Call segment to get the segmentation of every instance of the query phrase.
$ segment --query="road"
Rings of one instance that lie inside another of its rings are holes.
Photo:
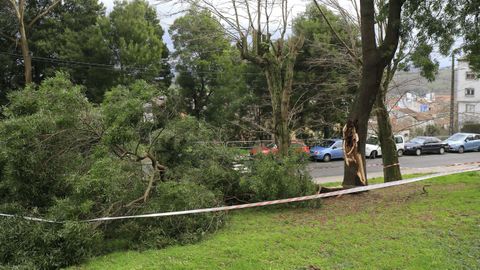
[[[447,153],[443,155],[434,155],[436,154],[417,156],[402,156],[399,160],[401,168],[403,173],[415,172],[421,169],[427,169],[431,168],[433,173],[434,172],[438,171],[440,167],[443,167],[456,164],[462,164],[472,162],[480,162],[480,152],[468,152],[463,154],[453,153]],[[336,181],[341,179],[343,176],[343,160],[335,160],[330,162],[310,162],[308,169],[311,175],[315,179],[325,179],[325,181],[316,181],[319,182]],[[369,178],[382,175],[383,170],[382,159],[380,157],[376,159],[367,159],[367,174]]]

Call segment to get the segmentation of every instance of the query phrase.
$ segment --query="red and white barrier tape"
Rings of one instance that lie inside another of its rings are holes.
[[[241,209],[288,203],[293,202],[306,201],[316,199],[336,196],[361,192],[406,184],[425,180],[437,177],[469,172],[480,171],[480,167],[473,168],[434,174],[410,179],[384,183],[373,185],[352,188],[343,190],[300,197],[291,198],[253,203],[237,205],[189,210],[158,213],[134,215],[127,216],[105,217],[98,218],[80,221],[81,222],[94,222],[118,220],[124,219],[145,218],[173,216],[202,213],[224,211]],[[21,217],[27,220],[54,223],[62,223],[66,221],[56,221],[30,217]],[[11,217],[15,217],[17,216],[6,214],[0,214],[0,216]]]
[[[480,166],[480,161],[475,161],[477,162],[470,162],[460,163],[456,163],[448,165],[446,166],[449,167],[456,166],[471,165],[475,165],[479,164]]]
[[[14,218],[12,217],[22,218],[27,220],[34,221],[50,223],[55,223],[60,224],[65,222],[61,221],[56,221],[39,218],[25,216],[21,216],[9,214],[0,213],[0,217],[7,217]]]

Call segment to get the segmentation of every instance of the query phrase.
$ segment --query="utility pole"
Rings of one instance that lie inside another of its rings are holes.
[[[451,76],[451,93],[450,112],[450,125],[449,132],[452,136],[455,132],[455,126],[454,128],[455,122],[455,82],[454,84],[455,76],[455,56],[456,50],[452,50],[452,57]]]

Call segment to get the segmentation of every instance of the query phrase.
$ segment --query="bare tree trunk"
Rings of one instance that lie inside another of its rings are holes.
[[[359,92],[348,120],[351,124],[345,126],[344,134],[357,134],[358,138],[356,142],[351,142],[356,144],[357,153],[352,154],[352,158],[358,162],[347,162],[347,156],[345,157],[344,176],[342,185],[345,187],[349,187],[367,185],[367,180],[365,154],[365,145],[368,128],[368,122],[372,108],[379,90],[379,83],[383,73],[383,67],[380,67],[380,64],[375,62],[369,64],[364,60],[361,83],[360,82]],[[344,151],[349,150],[344,147]],[[364,67],[367,63],[368,67]]]
[[[347,124],[344,131],[345,134],[358,134],[357,147],[358,154],[356,157],[361,164],[350,162],[345,159],[343,186],[347,187],[367,185],[367,176],[365,166],[365,145],[368,128],[368,122],[372,108],[379,93],[385,67],[390,63],[398,46],[401,14],[403,0],[393,0],[389,2],[388,13],[388,23],[384,40],[381,45],[377,47],[375,27],[375,5],[374,0],[360,0],[361,27],[362,47],[362,73],[359,90],[351,111],[349,115]]]
[[[377,96],[376,105],[376,114],[378,127],[378,131],[379,139],[382,151],[382,155],[384,178],[384,182],[396,181],[402,179],[396,146],[393,135],[392,128],[390,120],[388,111],[386,107],[385,100],[385,90],[383,86]]]
[[[32,82],[32,66],[31,59],[26,32],[24,23],[22,18],[19,22],[19,28],[22,54],[24,62],[24,70],[25,84],[28,84]]]
[[[285,86],[282,92],[283,97],[281,102],[280,115],[280,122],[278,128],[279,131],[277,135],[279,141],[280,151],[280,155],[284,156],[288,155],[290,144],[291,143],[289,122],[290,104],[291,87]],[[293,69],[291,72],[293,73]]]
[[[273,132],[275,141],[278,146],[280,156],[287,156],[289,151],[290,141],[290,128],[289,124],[290,110],[290,100],[292,92],[294,68],[295,62],[298,52],[302,48],[304,41],[304,36],[296,37],[288,41],[288,53],[285,55],[276,56],[271,54],[265,57],[264,63],[258,65],[263,68],[267,80],[268,88],[271,99],[273,120],[274,128]],[[281,52],[283,45],[282,41],[277,41],[277,50]]]
[[[283,85],[282,72],[281,67],[276,63],[272,63],[266,67],[265,73],[271,98],[272,109],[272,113],[274,128],[273,132],[275,142],[278,146],[279,152],[280,155],[284,156],[288,155],[288,151],[290,143],[290,137],[288,121],[289,109],[289,101],[291,89]],[[293,70],[289,71],[293,73]]]

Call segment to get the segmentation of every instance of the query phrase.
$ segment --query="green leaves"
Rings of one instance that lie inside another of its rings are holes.
[[[6,142],[5,147],[1,147],[5,158],[3,172],[0,178],[0,185],[7,189],[8,197],[0,199],[13,200],[25,206],[45,207],[50,205],[56,196],[62,196],[70,189],[64,179],[68,174],[81,168],[83,164],[78,160],[84,151],[88,151],[89,147],[95,144],[95,129],[90,130],[81,124],[85,124],[93,128],[92,107],[83,95],[81,87],[73,86],[64,73],[58,73],[56,77],[47,79],[37,90],[33,85],[10,95],[10,105],[5,108],[6,119],[0,122],[0,141]]]
[[[102,104],[101,109],[106,121],[106,132],[104,140],[108,145],[117,144],[122,145],[133,141],[137,142],[142,140],[141,133],[145,134],[148,130],[152,130],[153,123],[144,120],[145,111],[144,107],[147,103],[151,104],[154,97],[159,95],[160,93],[156,88],[148,84],[144,81],[137,81],[127,86],[117,86],[106,93],[104,102]]]
[[[168,51],[162,39],[163,34],[163,30],[160,25],[155,11],[145,0],[136,0],[131,2],[124,1],[116,3],[115,7],[109,16],[109,25],[106,26],[108,34],[110,46],[114,55],[115,63],[119,66],[122,75],[120,81],[124,83],[130,82],[135,79],[143,79],[150,82],[158,82],[161,77],[168,80],[169,73],[169,69],[165,60],[168,55]]]
[[[431,44],[419,43],[414,49],[409,58],[412,63],[416,67],[421,69],[421,75],[429,81],[433,81],[438,72],[439,65],[438,61],[432,58],[432,54],[433,48]]]
[[[306,163],[302,162],[303,155],[293,154],[288,157],[282,159],[278,159],[272,155],[259,155],[252,164],[251,172],[241,178],[240,186],[244,193],[249,195],[248,201],[261,201],[288,198],[313,194],[315,190],[315,186],[312,181],[306,170]]]
[[[223,124],[228,117],[230,112],[236,109],[228,106],[237,99],[242,99],[238,92],[241,86],[239,73],[243,71],[237,52],[230,46],[225,31],[217,20],[207,11],[192,7],[187,14],[175,20],[174,24],[170,27],[169,32],[172,37],[175,49],[173,56],[179,60],[175,68],[178,73],[176,81],[180,89],[180,95],[182,99],[182,107],[189,113],[193,115],[198,119],[203,119],[213,122],[217,125]]]

